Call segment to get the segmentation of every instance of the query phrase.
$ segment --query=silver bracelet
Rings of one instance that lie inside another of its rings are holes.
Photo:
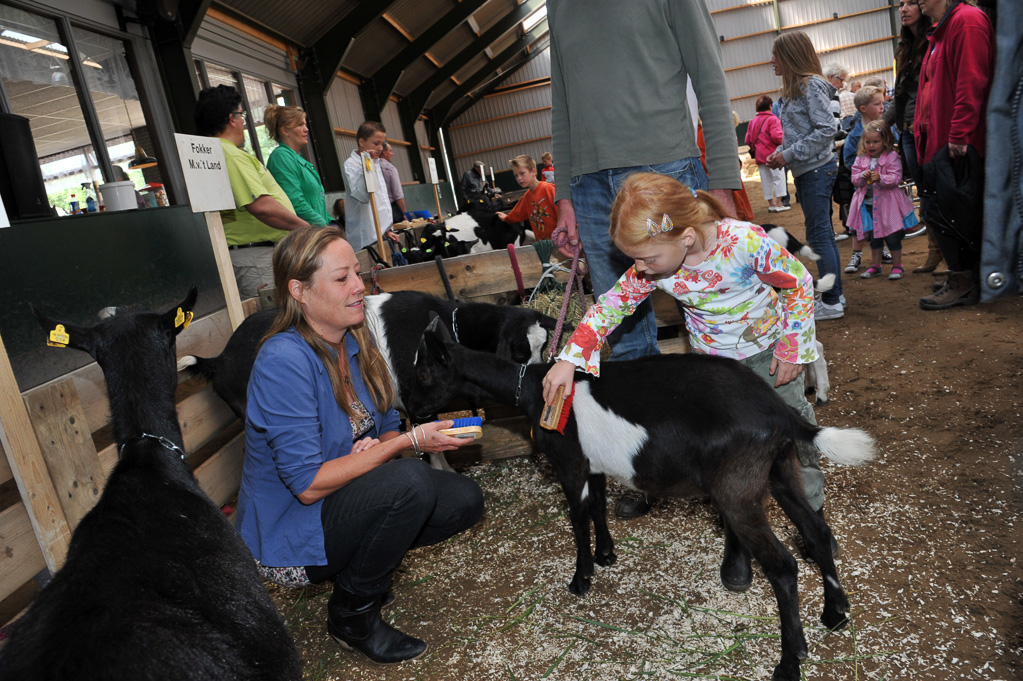
[[[410,432],[411,432],[411,438],[414,442],[414,450],[417,455],[421,455],[422,451],[417,434],[415,432],[415,425]]]
[[[427,442],[427,438],[425,432],[421,424],[413,427],[413,433],[417,426],[420,430],[420,436],[422,437],[421,448],[425,453],[425,446]]]
[[[411,435],[407,432],[403,433],[409,440],[412,447],[414,451],[417,455],[419,454],[417,446],[417,443],[413,440]]]

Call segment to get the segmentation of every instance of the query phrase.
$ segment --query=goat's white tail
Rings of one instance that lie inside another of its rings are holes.
[[[834,286],[836,275],[833,273],[829,273],[814,282],[816,291],[820,293],[830,291]]]
[[[813,442],[821,454],[836,464],[844,466],[857,466],[873,460],[876,454],[876,444],[873,438],[864,430],[856,428],[845,428],[825,427],[819,431]]]
[[[812,261],[820,260],[821,256],[816,253],[809,245],[804,245],[799,249],[798,254]]]
[[[177,371],[180,372],[192,366],[196,365],[198,361],[196,357],[191,355],[187,355],[180,358],[177,362]]]

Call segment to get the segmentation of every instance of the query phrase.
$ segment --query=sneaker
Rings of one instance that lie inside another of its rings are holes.
[[[862,251],[853,251],[850,258],[849,262],[843,271],[848,274],[858,271],[862,263]]]
[[[814,314],[817,321],[836,319],[844,317],[844,311],[843,307],[840,303],[832,305],[825,303],[822,299],[815,302]]]
[[[847,240],[850,236],[846,233],[842,233],[838,234],[834,234],[834,241],[837,242]]]
[[[781,207],[769,206],[767,210],[770,214],[771,213],[779,212],[780,208]]]
[[[884,264],[891,264],[892,260],[892,257],[887,246],[883,247],[882,262]]]
[[[868,279],[876,277],[882,275],[883,272],[881,267],[877,266],[871,265],[868,269],[861,274],[861,278]]]
[[[783,212],[791,210],[791,206],[787,205],[782,205],[776,209],[776,212]]]

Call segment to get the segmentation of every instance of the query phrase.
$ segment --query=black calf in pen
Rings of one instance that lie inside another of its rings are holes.
[[[799,417],[766,382],[736,360],[706,355],[668,355],[626,362],[604,362],[600,380],[577,372],[571,409],[563,435],[538,426],[543,404],[541,382],[549,367],[520,365],[498,357],[469,350],[452,342],[438,319],[433,321],[425,334],[416,360],[416,383],[406,406],[413,415],[436,412],[457,395],[480,391],[503,403],[517,405],[529,418],[538,447],[550,459],[566,494],[577,547],[576,570],[568,589],[581,596],[589,589],[594,562],[590,541],[590,521],[596,532],[596,564],[610,566],[616,559],[606,519],[606,473],[630,486],[658,497],[702,494],[709,497],[725,520],[726,543],[757,558],[776,595],[781,625],[782,656],[774,675],[777,680],[799,681],[799,661],[808,655],[798,610],[797,562],[771,531],[762,499],[770,492],[801,534],[808,554],[820,568],[824,583],[824,608],[821,620],[830,629],[845,625],[850,604],[839,582],[830,547],[831,528],[811,509],[803,490],[794,448],[796,440],[811,443],[837,464],[858,465],[873,458],[874,441],[867,433],[855,429],[817,428]]]
[[[69,346],[89,352],[103,369],[108,388],[115,437],[120,447],[119,458],[95,507],[83,518],[73,534],[66,562],[15,626],[0,655],[0,680],[21,681],[33,679],[116,680],[300,680],[301,664],[291,638],[265,588],[249,550],[218,507],[204,494],[185,459],[174,399],[176,389],[175,340],[198,295],[194,286],[183,302],[162,315],[128,307],[90,328],[64,323]],[[49,331],[59,323],[37,311],[40,323]]]

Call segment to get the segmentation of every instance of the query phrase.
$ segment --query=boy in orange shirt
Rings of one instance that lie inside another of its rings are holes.
[[[506,213],[498,211],[497,216],[504,222],[518,222],[528,220],[537,240],[550,239],[557,223],[558,213],[554,200],[555,189],[553,184],[538,180],[536,173],[536,164],[529,155],[521,155],[509,160],[514,177],[520,186],[528,190],[516,205],[514,209]]]

